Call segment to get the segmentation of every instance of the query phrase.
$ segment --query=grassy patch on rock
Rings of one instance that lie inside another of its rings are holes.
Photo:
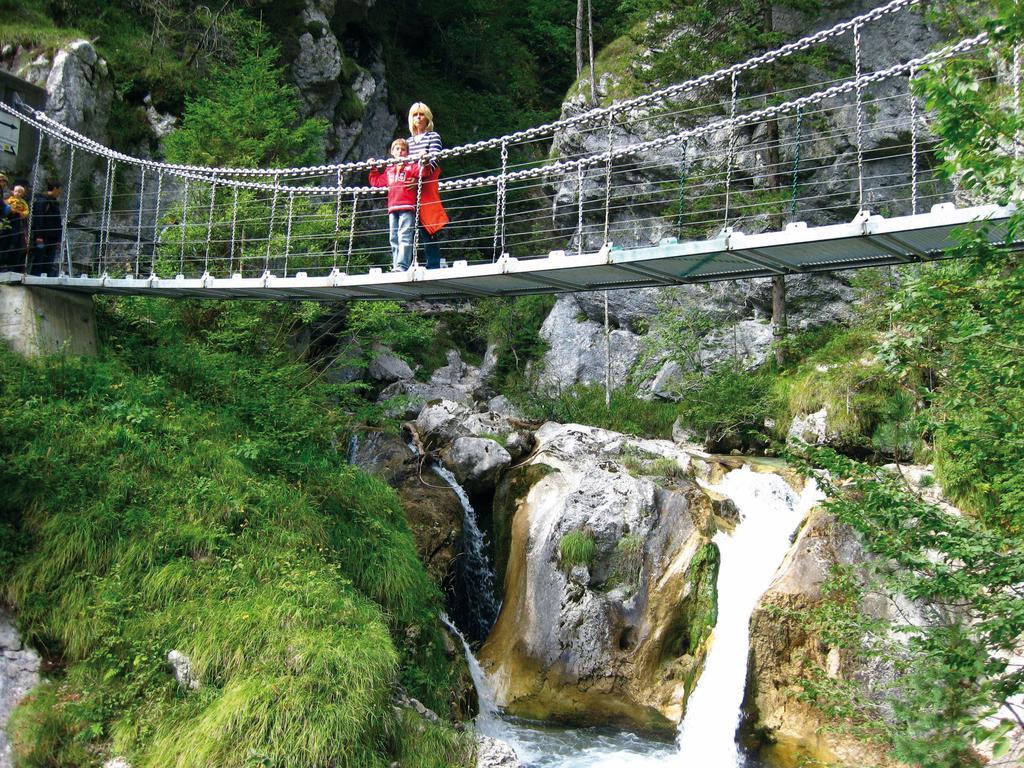
[[[12,722],[11,734],[19,766],[95,764],[111,754],[126,755],[135,767],[272,765],[321,766],[447,765],[464,763],[469,748],[438,749],[435,740],[462,743],[443,723],[437,739],[403,726],[389,701],[396,684],[445,715],[454,682],[436,617],[442,601],[418,559],[401,507],[392,489],[346,465],[335,449],[346,422],[327,402],[330,388],[319,384],[284,345],[291,309],[138,301],[114,301],[103,304],[104,352],[97,360],[55,358],[33,363],[0,352],[0,525],[3,529],[1,589],[16,612],[23,635],[57,662],[60,673],[28,699]],[[199,689],[182,688],[168,670],[165,657],[174,648],[188,657]]]

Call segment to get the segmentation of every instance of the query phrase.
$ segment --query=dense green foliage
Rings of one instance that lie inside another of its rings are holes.
[[[327,125],[323,120],[299,120],[300,102],[295,88],[283,83],[283,71],[278,64],[279,54],[266,32],[257,27],[246,37],[237,41],[232,65],[217,64],[213,66],[201,95],[188,101],[182,119],[182,126],[168,136],[165,143],[168,161],[210,166],[271,167],[283,165],[311,165],[323,160],[323,135]]]
[[[452,738],[447,752],[417,752],[417,731],[399,727],[387,702],[398,680],[418,697],[445,712],[451,675],[436,619],[441,597],[425,576],[396,496],[386,486],[348,467],[334,449],[344,425],[339,410],[325,406],[331,387],[314,382],[307,367],[292,360],[284,343],[291,315],[279,306],[200,305],[125,300],[105,303],[101,321],[109,353],[97,361],[59,359],[32,365],[5,353],[0,378],[0,512],[5,527],[3,589],[27,638],[58,658],[65,672],[21,709],[12,735],[24,765],[80,764],[110,750],[131,756],[133,765],[244,765],[255,759],[298,765],[385,765],[405,750],[410,764],[443,765],[462,748]],[[170,649],[186,653],[203,688],[185,695],[163,667]]]
[[[956,768],[977,764],[975,748],[986,741],[998,756],[1009,747],[1008,736],[1022,734],[1022,711],[1008,700],[1024,688],[1024,671],[1007,660],[1024,635],[1024,569],[1019,553],[1024,527],[1024,481],[1019,470],[1024,453],[1024,372],[1019,364],[1024,350],[1024,266],[1020,256],[989,245],[986,237],[976,234],[964,237],[955,261],[919,270],[896,294],[890,306],[893,322],[879,350],[889,376],[912,387],[922,407],[915,417],[916,429],[933,443],[936,472],[946,494],[967,513],[963,518],[926,503],[898,479],[825,451],[812,452],[808,458],[834,475],[828,508],[858,531],[867,547],[886,567],[867,571],[857,580],[846,579],[832,605],[846,605],[844,646],[866,658],[879,658],[895,666],[899,675],[889,697],[893,714],[827,685],[810,688],[813,699],[841,714],[868,713],[867,724],[905,763],[930,768]],[[1024,29],[1024,17],[1017,3],[1000,2],[987,26],[994,44],[985,55],[944,64],[928,73],[921,84],[935,115],[944,173],[957,174],[971,192],[1003,199],[1019,194],[1022,165],[1007,149],[1022,127],[1020,104],[1008,110],[1009,87],[990,76],[1000,60],[1005,68]],[[932,607],[923,622],[892,627],[864,620],[855,609],[864,590],[904,596]],[[1023,218],[1019,214],[1010,222],[1008,238],[1019,239]],[[980,724],[988,714],[1002,718],[997,726]]]
[[[389,704],[396,685],[445,714],[456,696],[458,668],[447,659],[437,618],[442,596],[425,574],[398,500],[387,486],[349,467],[337,452],[353,425],[349,412],[363,409],[356,385],[330,385],[288,345],[293,335],[306,330],[310,349],[340,334],[352,339],[350,364],[365,365],[372,342],[390,342],[405,353],[423,344],[432,326],[389,303],[360,307],[323,321],[318,307],[118,300],[101,303],[104,352],[98,361],[56,359],[33,365],[5,354],[0,375],[0,519],[3,598],[15,608],[24,635],[51,656],[61,672],[20,708],[11,730],[20,765],[39,766],[95,764],[112,753],[127,755],[135,766],[283,765],[444,766],[465,763],[472,745],[445,725],[419,726]],[[180,130],[168,141],[169,159],[184,163],[290,164],[320,159],[323,124],[299,120],[296,93],[282,83],[277,51],[259,27],[247,23],[233,50],[234,66],[213,65],[204,95],[189,101]],[[201,686],[197,691],[184,691],[164,667],[171,649],[185,653]],[[251,232],[234,256],[236,269],[262,269],[267,237]],[[180,226],[166,229],[157,259],[174,264],[206,255],[180,249]],[[239,199],[241,216],[266,219],[267,200],[245,191]],[[334,232],[332,208],[304,224]],[[165,221],[176,224],[182,212],[171,209]]]
[[[565,91],[574,79],[576,0],[515,0],[499,3],[482,0],[400,0],[381,6],[372,20],[376,38],[384,42],[395,112],[401,116],[413,101],[424,101],[434,109],[438,128],[449,145],[501,134],[556,117]],[[594,0],[597,48],[614,36],[616,0]]]
[[[821,6],[820,0],[788,0],[784,3],[765,0],[701,0],[682,4],[665,0],[623,0],[621,6],[635,25],[632,36],[637,43],[653,52],[648,60],[631,62],[630,75],[645,85],[659,87],[691,78],[745,59],[755,53],[777,47],[786,42],[787,34],[773,30],[772,13],[781,7],[813,15]],[[825,64],[821,54],[795,56],[779,66],[772,75],[775,85],[792,78],[792,74],[812,62],[819,66]]]
[[[534,395],[521,403],[526,415],[539,420],[585,424],[634,435],[666,438],[671,435],[671,428],[676,416],[676,404],[639,399],[634,391],[627,389],[616,389],[611,393],[610,402],[606,404],[604,387],[596,385],[576,385],[553,396]]]

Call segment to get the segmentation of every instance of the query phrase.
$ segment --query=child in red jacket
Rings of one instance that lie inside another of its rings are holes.
[[[393,260],[392,271],[403,271],[409,268],[413,255],[413,248],[418,179],[421,171],[420,165],[416,161],[388,166],[384,169],[374,169],[370,171],[369,182],[373,187],[388,187],[389,234]],[[408,157],[408,141],[400,138],[393,142],[390,149],[391,158]]]

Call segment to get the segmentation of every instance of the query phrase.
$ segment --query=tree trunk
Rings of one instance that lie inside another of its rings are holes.
[[[588,31],[589,51],[591,99],[593,105],[597,106],[598,102],[596,90],[596,80],[594,47],[593,26],[592,0],[587,0]]]
[[[576,76],[579,77],[583,70],[585,61],[584,38],[585,10],[585,4],[586,0],[577,0],[577,9],[575,30],[576,34]]]
[[[776,362],[781,366],[785,360],[785,354],[781,343],[787,334],[786,285],[784,273],[772,276],[772,319],[774,342],[774,354]],[[768,149],[766,155],[767,172],[766,177],[766,186],[770,189],[776,190],[784,187],[785,181],[781,162],[780,143],[780,132],[778,120],[774,118],[767,122],[767,139]],[[773,27],[772,4],[769,0],[761,0],[762,29],[766,33],[770,33]],[[772,227],[777,230],[782,230],[783,218],[781,213],[770,218]]]
[[[786,288],[785,275],[774,275],[772,279],[772,318],[774,342],[774,353],[776,362],[781,366],[785,361],[785,355],[781,342],[785,337],[787,330],[786,303]]]

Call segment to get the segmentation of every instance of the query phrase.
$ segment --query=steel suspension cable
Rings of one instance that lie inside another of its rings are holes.
[[[727,228],[729,223],[731,186],[733,158],[735,151],[737,139],[737,126],[735,121],[737,102],[737,84],[736,73],[732,74],[730,91],[731,90],[729,119],[730,127],[730,133],[727,148],[726,179],[725,186],[725,210],[723,227]]]
[[[136,234],[135,257],[133,271],[133,276],[139,275],[141,249],[142,243],[142,234],[145,194],[145,184],[147,169],[143,168],[140,175],[139,202],[137,217],[137,229]]]
[[[863,145],[864,141],[863,130],[863,109],[862,105],[863,95],[863,87],[861,83],[861,47],[860,28],[859,24],[854,26],[853,32],[855,63],[855,81],[856,85],[855,92],[856,114],[856,140],[858,187],[858,211],[864,210],[863,163]]]
[[[159,230],[160,216],[160,211],[164,174],[161,170],[158,175],[153,228],[153,244],[151,258],[151,262],[150,277],[155,277],[155,267],[159,248],[160,234]]]
[[[61,247],[66,252],[67,256],[68,275],[73,277],[73,267],[71,251],[67,240],[68,223],[72,202],[73,175],[76,149],[71,146],[69,154],[69,159],[65,201],[61,227]]]

